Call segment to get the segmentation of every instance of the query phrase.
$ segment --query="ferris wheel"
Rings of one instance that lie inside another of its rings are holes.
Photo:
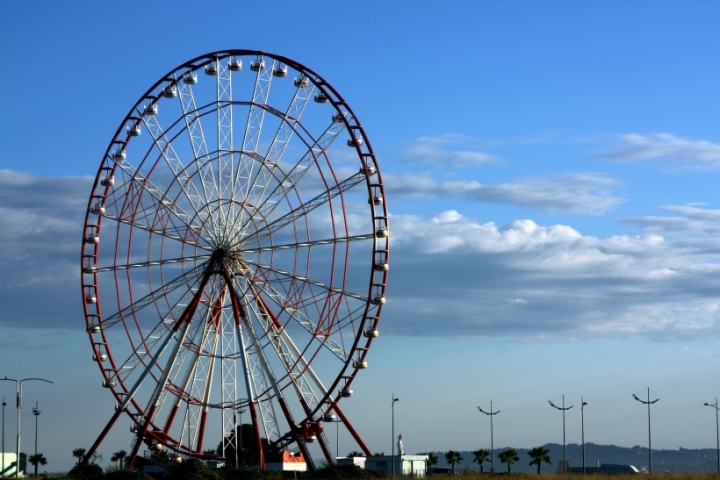
[[[269,450],[299,450],[312,469],[312,451],[334,462],[321,422],[340,421],[367,456],[371,453],[338,404],[353,393],[351,385],[359,370],[367,368],[367,352],[378,331],[389,266],[388,212],[380,172],[367,136],[350,107],[329,83],[310,69],[285,57],[252,50],[225,50],[197,57],[164,75],[135,104],[120,125],[102,159],[89,200],[82,240],[82,298],[93,358],[102,372],[102,383],[116,399],[115,412],[87,455],[89,459],[118,419],[129,415],[133,437],[131,462],[145,443],[151,452],[165,450],[178,458],[222,456],[232,463],[249,450],[263,469]],[[242,411],[249,413],[255,446],[241,450],[238,439]]]

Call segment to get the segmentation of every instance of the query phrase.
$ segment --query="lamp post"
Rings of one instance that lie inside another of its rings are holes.
[[[15,478],[19,478],[20,460],[21,429],[21,419],[22,397],[22,383],[26,381],[42,381],[53,384],[53,382],[45,379],[37,378],[28,378],[20,380],[12,379],[5,377],[1,381],[12,381],[16,383],[16,394],[17,416],[16,454],[16,461]]]
[[[648,434],[649,456],[649,473],[652,474],[652,460],[651,437],[651,424],[650,409],[650,405],[660,400],[656,399],[652,401],[650,401],[649,387],[647,390],[647,401],[642,400],[633,393],[632,395],[634,399],[640,402],[647,405],[648,413]]]
[[[37,406],[33,407],[32,412],[35,417],[35,446],[34,453],[37,454],[38,432],[38,418],[41,413],[38,408],[38,403],[36,400],[36,405]]]
[[[581,428],[582,450],[582,462],[583,474],[587,473],[586,472],[585,467],[585,451],[584,428],[584,408],[587,404],[581,396]]]
[[[235,455],[236,459],[235,465],[239,467],[239,453],[242,452],[243,446],[243,430],[242,415],[246,410],[239,408],[239,404],[236,408],[236,413],[238,414],[239,418],[240,425],[239,446],[236,446],[235,451],[236,451]],[[236,435],[237,433],[237,421],[236,423]],[[243,456],[243,467],[245,461]],[[246,399],[239,399],[242,400],[248,400]]]
[[[720,475],[720,429],[718,421],[718,412],[720,408],[718,405],[718,400],[716,396],[716,400],[714,404],[704,403],[705,406],[709,406],[715,408],[716,424],[716,430],[717,452],[717,464],[718,472]]]
[[[392,459],[391,476],[395,477],[394,476],[395,470],[395,452],[394,437],[395,439],[394,430],[394,404],[400,399],[395,397],[393,391],[392,396],[392,401],[391,405],[392,413],[392,431],[391,435]]]
[[[557,406],[550,401],[548,401],[551,406],[556,409],[562,411],[563,427],[563,473],[567,473],[568,467],[566,457],[566,440],[565,417],[565,411],[566,411],[574,407],[573,406],[565,407],[564,396],[563,394],[562,399],[562,407]]]
[[[323,422],[330,423],[336,423],[336,464],[339,457],[339,424],[341,421],[336,415],[327,413],[323,417]]]
[[[2,475],[2,478],[5,478],[5,456],[4,458],[5,452],[5,407],[7,404],[3,396],[2,403],[2,470],[0,471],[0,475]]]
[[[491,472],[494,473],[494,444],[493,421],[493,416],[501,412],[499,411],[493,411],[492,400],[490,403],[490,412],[485,412],[481,407],[477,407],[480,412],[489,416],[491,425]]]

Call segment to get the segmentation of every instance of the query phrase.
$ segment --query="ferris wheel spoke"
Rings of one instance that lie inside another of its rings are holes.
[[[337,293],[363,302],[367,302],[368,298],[358,294],[317,281],[304,276],[297,275],[291,272],[280,269],[267,265],[259,263],[247,258],[242,259],[248,264],[253,265],[259,269],[272,272],[290,279],[319,287],[330,292]]]
[[[262,182],[257,181],[252,186],[252,190],[244,197],[247,204],[255,205],[254,210],[267,219],[281,202],[289,190],[297,185],[303,177],[325,152],[344,129],[344,123],[331,122],[329,126],[323,133],[288,171],[275,185],[268,195],[266,192],[270,183],[269,178]],[[252,218],[244,219],[241,211],[241,216],[235,220],[234,224],[240,224],[239,232],[244,232]],[[259,191],[254,194],[255,190]]]
[[[311,248],[316,246],[329,245],[340,243],[369,240],[374,239],[374,234],[366,234],[344,237],[340,237],[287,244],[272,245],[267,247],[248,248],[244,248],[239,252],[242,254],[276,251],[292,249],[307,248]]]
[[[328,190],[286,213],[253,233],[253,240],[260,242],[286,226],[309,214],[316,209],[326,204],[336,197],[351,189],[365,180],[365,174],[357,173],[347,179],[328,189]]]
[[[183,286],[187,286],[188,290],[184,292],[181,298],[190,293],[194,293],[192,288],[197,288],[201,281],[202,276],[200,272],[207,267],[208,262],[204,262],[172,279],[168,281],[160,287],[154,290],[137,300],[129,304],[117,312],[105,318],[102,323],[104,328],[108,328],[113,326],[119,322],[125,317],[139,312],[148,306],[154,304],[157,299],[168,295]],[[190,284],[188,286],[188,280],[190,280]]]
[[[181,240],[180,232],[197,234],[192,224],[192,216],[187,213],[147,178],[128,163],[126,159],[114,161],[117,166],[128,178],[124,183],[115,186],[106,200],[92,208],[98,208],[102,207],[106,210],[113,210],[117,214],[101,213],[102,209],[92,212],[123,223],[142,225],[144,229],[158,233]],[[176,226],[176,221],[181,224]]]
[[[156,149],[159,151],[166,164],[175,177],[175,181],[201,222],[209,215],[207,198],[206,194],[201,195],[191,177],[187,172],[187,167],[184,166],[171,141],[166,135],[155,116],[141,115],[146,128],[151,136]],[[199,124],[199,116],[197,121]]]
[[[93,267],[92,273],[101,273],[111,271],[127,270],[129,269],[158,266],[180,263],[189,261],[208,260],[212,257],[209,253],[208,255],[190,256],[177,258],[157,260],[127,264],[122,264],[103,267]]]
[[[142,230],[146,231],[152,234],[156,234],[182,243],[190,245],[194,248],[197,248],[208,251],[212,251],[213,247],[199,243],[204,239],[200,234],[202,227],[198,226],[179,228],[174,227],[170,228],[166,225],[165,226],[140,223],[137,219],[126,219],[107,213],[98,215],[101,217]]]

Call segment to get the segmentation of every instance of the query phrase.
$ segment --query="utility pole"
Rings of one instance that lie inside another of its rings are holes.
[[[36,405],[32,410],[32,412],[35,417],[35,452],[33,453],[37,454],[38,432],[38,418],[41,413],[38,408],[38,403],[36,400]]]
[[[565,407],[564,396],[563,394],[562,399],[562,407],[559,407],[553,404],[552,401],[548,401],[551,406],[556,409],[562,411],[563,427],[563,473],[568,473],[568,467],[566,457],[566,440],[565,417],[565,411],[566,411],[574,407],[573,406]]]
[[[650,402],[650,398],[649,387],[647,390],[647,401],[642,400],[633,393],[632,395],[634,399],[642,403],[647,405],[648,413],[648,434],[649,456],[649,473],[652,474],[652,459],[651,436],[651,425],[650,406],[660,400],[656,399]]]
[[[489,416],[491,425],[491,472],[494,473],[494,443],[493,420],[493,416],[501,412],[499,411],[493,411],[492,400],[490,403],[490,412],[483,411],[479,406],[477,407],[480,412]]]
[[[2,470],[0,471],[0,475],[2,475],[2,478],[5,478],[5,420],[5,407],[7,404],[3,396],[2,403]]]

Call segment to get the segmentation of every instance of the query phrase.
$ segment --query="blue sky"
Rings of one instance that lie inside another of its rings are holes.
[[[84,329],[77,263],[87,198],[107,144],[132,105],[162,75],[197,55],[228,48],[257,49],[293,58],[324,76],[352,106],[375,148],[388,193],[393,249],[388,301],[366,370],[354,384],[355,396],[342,404],[373,451],[390,451],[390,394],[396,393],[396,431],[404,434],[406,451],[473,449],[490,444],[487,421],[474,407],[493,401],[498,409],[495,444],[528,447],[561,440],[561,417],[546,404],[564,394],[569,402],[586,398],[586,439],[595,443],[646,445],[644,409],[629,396],[648,388],[662,400],[653,407],[653,447],[707,447],[713,445],[712,412],[701,405],[718,395],[720,267],[717,188],[720,153],[719,3],[713,2],[366,2],[359,4],[324,2],[206,3],[6,2],[0,19],[3,105],[0,135],[0,306],[0,376],[51,378],[55,385],[26,384],[23,451],[32,443],[30,404],[41,402],[41,449],[49,460],[48,470],[70,468],[72,448],[89,446],[112,412],[113,401],[101,385]],[[106,458],[131,442],[124,422],[100,449]],[[568,416],[568,442],[580,440],[579,411]],[[357,448],[341,430],[340,452]],[[10,382],[0,382],[0,393],[10,400],[14,391]],[[14,422],[5,439],[13,445]]]

